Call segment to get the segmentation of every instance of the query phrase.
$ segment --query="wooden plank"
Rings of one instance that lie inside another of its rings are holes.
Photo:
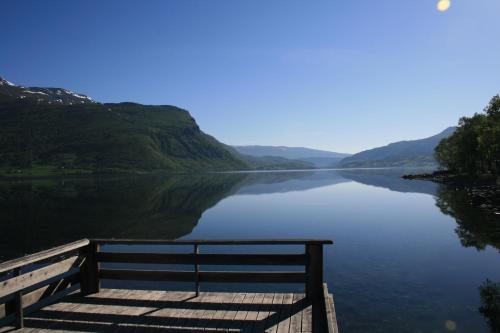
[[[224,330],[225,324],[224,320],[227,313],[231,311],[231,309],[234,305],[234,303],[239,293],[219,293],[219,302],[220,306],[217,310],[212,318],[215,324],[215,330],[218,331]]]
[[[92,299],[103,299],[102,305],[95,301],[86,302],[87,297],[81,297],[82,303],[61,303],[46,307],[43,311],[59,311],[62,315],[43,323],[44,317],[33,317],[37,322],[37,328],[47,327],[53,330],[87,331],[91,330],[121,332],[166,331],[170,332],[205,331],[280,332],[300,332],[303,327],[307,332],[307,323],[301,321],[301,308],[304,304],[303,294],[280,293],[275,295],[267,293],[250,293],[246,294],[230,293],[200,293],[200,297],[193,297],[194,292],[170,292],[127,290],[104,290],[90,297]],[[144,304],[138,303],[133,306],[127,305],[127,300],[144,300]],[[107,302],[106,298],[116,300],[116,304]],[[82,321],[85,316],[92,318],[88,321]],[[166,307],[161,302],[172,303]],[[270,323],[266,322],[265,318],[271,318]],[[79,297],[75,295],[74,301],[78,301]],[[269,304],[274,304],[270,309]],[[91,314],[95,314],[94,320]]]
[[[118,269],[100,269],[99,273],[100,279],[127,280],[135,280],[142,281],[140,280],[153,281],[195,281],[194,271],[170,271],[148,270],[140,270]]]
[[[255,332],[264,332],[264,331],[266,327],[266,323],[267,319],[270,314],[269,305],[273,304],[273,300],[275,295],[274,293],[265,293],[259,309],[255,324],[253,328],[254,333]]]
[[[194,254],[193,252],[194,258],[194,264],[195,284],[195,290],[196,296],[199,296],[200,288],[199,272],[200,268],[199,255],[199,247],[196,243],[196,245],[194,245]]]
[[[251,283],[303,283],[306,278],[305,273],[301,272],[283,272],[271,271],[267,272],[225,271],[206,271],[198,273],[200,282],[221,282],[242,283],[246,282]],[[159,281],[183,281],[192,282],[196,280],[195,272],[189,271],[131,270],[127,269],[100,269],[99,277],[103,279],[124,280],[136,280]]]
[[[56,281],[37,289],[27,293],[23,295],[22,301],[23,303],[23,307],[26,308],[31,306],[41,301],[46,298],[50,297],[63,290],[73,284],[78,283],[79,279],[79,273],[75,273],[65,277],[60,280]],[[7,316],[6,304],[0,304],[0,318]]]
[[[16,292],[14,301],[15,307],[16,324],[16,328],[20,329],[24,327],[24,321],[23,300],[23,294],[22,290],[20,290]],[[21,268],[19,267],[15,269],[15,276],[18,277],[22,275]]]
[[[85,258],[85,262],[81,267],[80,272],[82,277],[81,282],[81,291],[83,295],[87,295],[91,294],[98,293],[100,289],[99,270],[99,264],[96,257],[99,249],[99,244],[92,243],[82,249],[81,253]]]
[[[312,305],[309,304],[302,312],[302,332],[305,333],[311,333],[312,331]]]
[[[289,293],[284,294],[283,303],[283,308],[280,312],[280,321],[277,329],[277,333],[287,333],[289,332],[290,324],[291,308],[293,304],[293,294]]]
[[[162,308],[153,301],[152,304],[156,308],[140,316],[139,320],[135,322],[135,326],[133,332],[143,332],[145,327],[154,331],[161,332],[165,330],[169,331],[168,329],[173,327],[173,323],[178,319],[175,317],[176,309],[172,307]],[[164,302],[181,303],[193,294],[190,292],[177,292],[163,292],[157,300],[159,303]]]
[[[222,324],[221,320],[226,308],[230,306],[232,301],[234,298],[234,293],[219,293],[221,292],[215,294],[215,300],[216,304],[215,308],[209,311],[204,314],[204,319],[205,317],[210,325],[205,325],[204,331],[211,331],[218,330]]]
[[[327,284],[325,282],[323,285],[324,298],[325,298],[326,313],[327,327],[328,333],[338,333],[338,328],[337,324],[335,311],[333,302],[333,298],[328,292]]]
[[[257,320],[259,311],[258,310],[264,298],[264,294],[262,293],[257,293],[254,298],[252,302],[253,305],[255,305],[255,310],[249,310],[245,319],[246,325],[243,327],[242,332],[246,332],[248,333],[252,332]]]
[[[29,314],[58,301],[72,293],[74,293],[79,287],[78,283],[75,284],[67,287],[67,288],[59,290],[53,293],[45,295],[40,299],[36,302],[30,305],[25,308],[25,314]]]
[[[37,323],[33,325],[33,331],[36,332],[41,328],[48,331],[59,330],[61,329],[60,324],[64,320],[71,323],[71,314],[77,312],[76,309],[82,306],[79,304],[70,304],[63,302],[61,303],[56,303],[43,308],[41,311],[47,311],[45,310],[56,311],[60,311],[61,315],[57,318],[41,318],[34,316],[29,318],[29,320]],[[64,311],[61,311],[63,307]]]
[[[31,291],[23,295],[22,301],[25,314],[27,314],[39,309],[42,307],[47,305],[47,301],[54,301],[63,297],[67,294],[63,293],[72,284],[78,283],[79,277],[79,273],[74,273],[73,275],[66,276],[59,280],[50,283],[37,289]],[[14,302],[12,300],[5,304],[0,304],[0,319],[9,313],[13,313],[13,306],[8,306]]]
[[[323,245],[312,244],[314,245],[307,245],[306,253],[309,255],[309,265],[307,277],[307,295],[312,304],[312,328],[313,332],[323,332],[325,329],[326,320],[325,315],[325,301],[323,295]]]
[[[89,239],[83,239],[74,242],[43,251],[16,259],[0,263],[0,274],[29,264],[35,263],[40,261],[76,250],[85,246],[89,244]]]
[[[265,332],[268,333],[275,333],[277,330],[279,324],[280,314],[282,309],[281,306],[283,302],[284,294],[282,293],[276,293],[273,299],[273,305],[278,306],[279,306],[276,310],[271,312],[266,324],[266,328]]]
[[[23,303],[25,307],[32,305],[42,300],[47,297],[54,295],[58,292],[63,290],[79,281],[79,273],[75,273],[71,275],[66,277],[65,277],[60,280],[54,282],[35,290],[23,295]]]
[[[231,327],[232,322],[236,316],[237,313],[240,307],[246,296],[246,294],[244,293],[235,293],[235,296],[230,307],[226,312],[224,315],[222,324],[220,326],[219,324],[220,328],[219,330],[224,331],[228,331]]]
[[[199,315],[201,310],[199,308],[199,303],[203,303],[209,296],[209,293],[205,292],[201,292],[198,297],[194,297],[188,300],[187,304],[188,304],[186,311],[181,313],[182,317],[174,326],[179,328],[183,331],[189,331],[189,329],[194,329],[195,327],[194,325]]]
[[[185,322],[187,317],[192,313],[192,309],[194,305],[194,300],[198,299],[198,297],[195,297],[195,293],[191,292],[184,292],[181,301],[180,299],[181,308],[177,308],[163,309],[159,310],[160,314],[164,312],[167,312],[171,314],[172,319],[169,323],[169,328],[181,328],[183,323]]]
[[[70,269],[78,266],[82,263],[82,259],[78,256],[74,256],[59,262],[49,265],[37,270],[23,274],[19,276],[0,282],[0,297],[6,296],[28,287],[65,273]]]
[[[205,265],[281,265],[290,265],[297,266],[306,264],[306,257],[302,254],[199,254],[199,260],[200,264]]]
[[[89,303],[85,302],[86,297],[81,297],[82,303],[80,307],[76,309],[75,313],[71,319],[75,323],[83,322],[83,326],[77,326],[75,330],[82,331],[104,331],[108,332],[113,331],[121,331],[125,326],[125,331],[133,331],[137,323],[141,318],[140,316],[151,311],[152,307],[151,302],[157,299],[162,292],[154,291],[122,290],[110,289],[107,294],[93,294],[91,297],[98,295],[104,300],[103,304],[95,303]],[[105,300],[109,298],[115,300],[144,300],[144,304],[140,306],[128,306],[117,303],[116,305],[107,305]],[[86,317],[80,318],[79,316],[80,313],[84,313]],[[94,313],[96,319],[92,319]],[[109,315],[109,319],[105,318]]]
[[[306,265],[306,256],[303,254],[200,254],[196,256],[191,253],[129,253],[107,252],[97,252],[97,261],[102,262],[127,263],[141,263],[148,264],[152,263],[159,264],[180,264],[193,265],[197,264],[202,265],[295,265]]]
[[[233,318],[229,328],[229,331],[237,330],[240,331],[242,327],[244,327],[245,321],[244,323],[248,311],[244,304],[251,304],[256,294],[254,293],[247,293],[242,301],[234,318]]]
[[[304,295],[295,293],[294,296],[293,301],[292,314],[290,320],[290,327],[289,332],[292,333],[297,332],[301,332],[301,331],[302,309],[299,307],[301,303],[304,299]]]
[[[322,286],[323,282],[323,247],[320,245],[308,245],[306,252],[308,256],[309,265],[307,273],[307,292],[309,297],[313,303],[318,302],[321,298],[323,294]]]
[[[263,272],[254,272],[238,271],[240,272],[227,271],[219,272],[215,271],[209,272],[199,272],[201,282],[210,282],[243,283],[303,283],[306,277],[304,272],[279,272],[275,271]]]
[[[30,306],[25,309],[25,315],[29,316],[30,321],[33,318],[31,314],[35,313],[39,310],[46,307],[52,305],[50,304],[55,303],[63,298],[76,291],[78,286],[79,285],[74,285],[47,297],[44,298],[38,302]]]
[[[188,305],[188,309],[182,308],[184,306],[189,303],[188,301],[196,298],[194,292],[187,292],[179,292],[179,297],[176,301],[179,305],[178,307],[176,306],[165,308],[160,309],[160,310],[152,314],[153,315],[165,313],[168,315],[168,322],[165,322],[166,327],[171,328],[178,327],[179,322],[179,318],[185,310],[191,309],[194,305]]]
[[[142,315],[150,313],[152,311],[152,307],[148,303],[150,302],[145,302],[144,306],[131,306],[115,307],[112,311],[113,315],[118,315],[123,319],[114,321],[111,326],[107,331],[116,332],[134,332],[136,329],[136,325],[139,324],[141,319],[145,321],[145,318],[141,318]],[[147,294],[147,301],[160,299],[162,293],[142,292],[131,290],[116,290],[112,293],[111,297],[115,299],[123,299],[124,301],[132,299],[137,300],[143,300]]]
[[[98,244],[117,244],[130,245],[141,244],[176,245],[196,245],[194,244],[203,245],[292,245],[315,244],[333,244],[332,240],[312,239],[257,239],[259,240],[251,239],[236,240],[232,239],[228,240],[166,240],[159,239],[157,240],[145,239],[92,239],[91,242]]]
[[[192,327],[198,330],[202,331],[212,329],[212,328],[208,323],[211,318],[216,310],[208,308],[201,307],[196,314],[196,318],[192,322]],[[206,303],[217,304],[219,297],[217,293],[210,292],[206,292],[204,297],[201,301],[201,303]]]
[[[30,321],[37,321],[37,326],[42,327],[46,330],[51,331],[61,331],[63,328],[62,324],[68,323],[74,331],[75,325],[79,323],[74,316],[84,312],[86,307],[90,305],[85,303],[85,298],[78,295],[72,295],[67,297],[73,298],[72,302],[66,302],[64,298],[59,302],[44,307],[41,311],[54,311],[60,314],[57,318],[48,318],[44,317],[38,318],[34,316],[30,317]],[[110,291],[105,291],[98,296],[111,296]],[[39,328],[38,327],[33,329],[33,331],[38,332]],[[83,330],[83,326],[80,322],[80,330]],[[76,300],[81,301],[81,303],[74,302]]]

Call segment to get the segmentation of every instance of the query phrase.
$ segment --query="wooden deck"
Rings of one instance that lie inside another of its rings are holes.
[[[194,292],[177,292],[112,289],[102,289],[99,293],[87,296],[76,294],[67,296],[57,303],[45,307],[25,317],[24,328],[17,330],[13,327],[0,328],[0,332],[12,331],[19,332],[141,332],[200,332],[215,331],[238,332],[312,332],[311,306],[303,294],[283,293],[235,293],[201,292],[197,298]]]
[[[123,332],[197,332],[218,331],[283,333],[290,332],[338,333],[332,297],[323,281],[323,246],[333,243],[328,240],[95,240],[83,239],[78,241],[0,264],[0,332],[12,331],[27,332]],[[228,293],[200,292],[202,283],[238,283],[300,284],[304,286],[305,294],[283,293]],[[193,283],[194,291],[145,291],[122,289],[101,289],[101,280],[170,281]],[[214,245],[235,246],[290,245],[303,247],[303,252],[283,253],[258,253],[246,252],[216,253]],[[193,246],[192,252],[134,252],[134,245],[155,245]],[[141,269],[141,264],[165,264],[191,266],[191,270],[167,269],[160,266],[154,269]],[[292,270],[262,270],[261,266],[297,266]],[[100,245],[123,245],[118,252],[102,249]],[[252,266],[252,270],[229,270],[226,268],[243,266]],[[218,266],[220,270],[206,270],[205,266]],[[117,268],[110,264],[127,265]]]

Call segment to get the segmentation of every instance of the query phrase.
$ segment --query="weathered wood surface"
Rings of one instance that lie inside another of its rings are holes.
[[[259,239],[255,240],[251,239],[236,240],[232,239],[226,240],[162,240],[140,239],[92,239],[91,242],[98,244],[127,244],[131,245],[138,244],[174,245],[248,245],[294,245],[315,244],[319,245],[322,244],[326,245],[334,243],[330,240],[306,239]]]
[[[0,281],[0,300],[5,301],[0,306],[0,324],[15,322],[18,329],[23,327],[24,307],[30,313],[56,301],[80,287],[82,293],[71,297],[80,299],[56,311],[48,307],[36,313],[52,314],[42,318],[50,325],[41,327],[34,325],[33,330],[48,329],[69,321],[70,327],[61,331],[85,331],[90,323],[89,331],[143,331],[147,329],[177,331],[235,330],[245,332],[337,332],[332,298],[322,285],[323,267],[323,245],[333,243],[328,240],[135,240],[84,240],[76,242],[0,264],[0,273],[14,271],[14,276],[8,274],[6,280]],[[200,282],[262,283],[305,283],[306,295],[274,293],[269,294],[237,293],[199,293]],[[100,278],[105,279],[154,281],[159,280],[196,282],[195,292],[187,298],[188,292],[151,292],[108,290],[100,292]],[[241,254],[199,253],[201,245],[279,245],[305,245],[305,253],[277,254]],[[193,253],[165,253],[103,252],[99,250],[100,244],[141,244],[194,245]],[[100,268],[100,262],[178,264],[193,264],[194,271]],[[200,271],[201,265],[244,265],[303,266],[304,271]],[[60,261],[34,270],[30,267],[23,267],[54,257]],[[148,312],[143,312],[143,306],[121,306],[121,302],[130,300],[146,302]],[[88,311],[95,311],[95,307],[110,311],[120,305],[120,311],[109,313],[87,313],[88,319],[80,317]],[[87,303],[92,298],[109,302],[110,297],[115,304]],[[103,316],[117,318],[109,323],[101,323],[98,319]],[[166,317],[151,315],[160,311],[167,313]],[[32,323],[37,323],[37,314],[29,316]],[[69,254],[78,250],[79,255],[67,258]],[[64,302],[72,302],[70,297]],[[81,284],[72,286],[76,281]],[[52,306],[57,308],[59,302]]]
[[[74,256],[69,258],[34,271],[22,274],[7,280],[0,282],[0,297],[4,297],[8,295],[16,292],[62,274],[68,272],[72,268],[78,267],[82,262],[82,257]]]
[[[240,283],[303,283],[306,279],[305,273],[301,272],[288,272],[272,271],[266,272],[232,271],[204,271],[200,272],[190,271],[173,271],[118,269],[101,269],[99,275],[102,279],[125,280],[165,281],[177,281],[194,282],[198,276],[198,282],[217,282]]]
[[[89,244],[89,239],[83,239],[74,242],[43,251],[20,258],[0,263],[0,274],[24,266],[44,260],[50,258],[73,251],[81,248]]]
[[[311,306],[304,294],[290,293],[235,293],[201,292],[197,298],[193,292],[139,291],[140,290],[102,289],[99,293],[83,297],[79,294],[69,295],[57,303],[45,307],[25,317],[25,327],[15,332],[127,332],[202,332],[210,331],[271,332],[275,333],[290,332],[311,332],[312,324]],[[5,331],[14,329],[6,326]]]
[[[203,254],[183,253],[134,253],[112,252],[98,252],[96,257],[98,262],[133,263],[164,264],[171,264],[226,265],[304,265],[307,263],[305,255],[301,254]]]

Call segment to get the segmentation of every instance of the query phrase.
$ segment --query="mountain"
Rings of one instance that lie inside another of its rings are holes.
[[[250,169],[246,162],[236,157],[214,138],[202,132],[188,111],[173,106],[165,105],[152,106],[133,103],[98,103],[84,95],[71,92],[61,88],[23,88],[2,79],[0,88],[0,121],[2,128],[0,132],[0,175],[13,173],[36,176],[75,173],[85,173],[127,171],[151,171],[156,170],[179,171],[213,171]],[[40,92],[35,99],[27,91]]]
[[[315,167],[310,163],[306,162],[297,160],[293,160],[281,157],[275,156],[256,156],[248,155],[241,153],[235,148],[229,145],[225,145],[226,148],[236,159],[244,161],[249,167],[252,170],[299,170],[312,169]]]
[[[82,94],[76,93],[66,89],[60,88],[25,87],[16,85],[0,77],[0,98],[12,97],[18,100],[25,100],[36,103],[61,104],[66,104],[70,105],[75,104],[97,104],[94,100],[87,96]]]
[[[441,140],[450,136],[455,131],[456,127],[450,127],[436,135],[424,139],[409,141],[403,141],[392,143],[386,146],[376,148],[360,152],[344,159],[340,162],[340,166],[345,168],[360,167],[391,167],[412,166],[417,167],[432,166],[436,166],[437,164],[433,156],[435,148]]]
[[[344,158],[351,155],[350,154],[346,154],[328,151],[314,149],[301,147],[272,146],[249,145],[243,146],[239,146],[233,146],[237,151],[243,154],[254,156],[277,156],[289,159],[300,159],[313,157],[332,158]]]
[[[240,153],[246,155],[257,157],[278,157],[301,162],[316,168],[323,168],[335,166],[338,162],[346,157],[350,156],[350,154],[346,154],[328,151],[314,149],[301,147],[271,146],[249,145],[251,146],[232,146]]]
[[[240,154],[239,158],[249,164],[252,169],[257,170],[296,170],[313,169],[315,168],[314,164],[305,161],[299,160],[292,160],[277,156],[264,156],[260,157],[248,155]]]

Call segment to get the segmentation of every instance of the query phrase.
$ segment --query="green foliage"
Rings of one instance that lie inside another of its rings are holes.
[[[488,105],[484,110],[485,113],[490,116],[499,116],[500,114],[500,97],[499,95],[495,95],[490,101]]]
[[[480,306],[479,311],[487,320],[492,332],[500,332],[500,283],[495,283],[489,280],[485,280],[487,281],[480,287],[481,307]]]
[[[31,102],[6,99],[0,106],[0,122],[2,126],[0,133],[0,170],[22,174],[38,174],[37,170],[45,168],[51,170],[47,175],[69,173],[73,170],[96,172],[134,171],[138,172],[159,170],[180,171],[211,171],[248,169],[248,165],[235,157],[217,140],[201,131],[194,120],[187,111],[171,106],[149,106],[131,103],[66,105],[41,103],[35,104]]]
[[[482,174],[488,174],[499,175],[500,169],[500,98],[497,94],[491,100],[487,107],[484,110],[485,114],[476,114],[472,117],[464,117],[460,119],[459,126],[453,135],[441,141],[435,150],[435,157],[441,166],[453,172],[464,173],[471,175]]]

